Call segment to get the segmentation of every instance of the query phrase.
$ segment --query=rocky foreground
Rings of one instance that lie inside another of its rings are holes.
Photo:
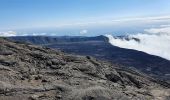
[[[81,56],[65,54],[59,51],[43,47],[28,44],[13,42],[6,39],[0,38],[0,100],[170,100],[170,84],[165,82],[154,79],[136,71],[131,70],[118,65],[114,65],[107,62],[99,61],[91,57],[87,56]]]

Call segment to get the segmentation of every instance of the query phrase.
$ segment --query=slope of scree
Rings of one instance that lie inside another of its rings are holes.
[[[38,45],[42,45],[48,47],[53,48],[58,50],[59,49],[67,53],[72,54],[85,55],[85,56],[89,55],[101,60],[106,60],[112,62],[113,64],[117,63],[122,65],[128,68],[134,68],[146,74],[159,79],[169,81],[170,83],[170,61],[157,56],[151,55],[148,54],[140,51],[122,48],[117,47],[112,45],[108,42],[108,38],[104,36],[87,37],[73,36],[26,36],[19,36],[15,37],[8,37],[8,39],[15,40],[15,41],[26,42],[32,43]],[[116,37],[116,38],[129,40],[129,38],[124,36],[118,36],[120,37]],[[134,40],[140,42],[140,40],[136,38],[131,38]]]
[[[164,100],[170,100],[170,86],[168,83],[156,80],[136,71],[125,69],[123,67],[105,62],[99,61],[91,57],[87,56],[79,56],[75,55],[65,54],[59,51],[43,47],[33,45],[29,44],[25,44],[13,42],[6,39],[0,38],[0,100],[153,100],[157,99]]]

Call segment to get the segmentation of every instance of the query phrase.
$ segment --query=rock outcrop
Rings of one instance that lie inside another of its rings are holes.
[[[13,42],[6,39],[0,38],[0,100],[170,100],[170,86],[168,83],[154,79],[136,71],[128,69],[118,65],[96,60],[96,59],[89,56],[82,56],[67,54],[63,53],[63,52],[44,47],[29,44]]]

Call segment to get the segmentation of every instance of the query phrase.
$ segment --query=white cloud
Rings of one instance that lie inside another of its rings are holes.
[[[88,33],[88,30],[82,30],[81,29],[80,34],[83,34],[81,35]]]
[[[170,36],[170,26],[161,27],[163,26],[160,27],[162,28],[156,28],[146,29],[143,31],[153,34],[169,34]]]
[[[163,27],[165,28],[150,29],[144,30],[146,31],[150,33],[151,34],[143,34],[141,33],[133,35],[129,35],[128,37],[130,40],[125,39],[115,38],[111,35],[106,35],[107,38],[108,36],[109,41],[112,45],[117,46],[123,48],[132,49],[145,52],[149,54],[159,56],[166,59],[170,60],[170,44],[169,46],[170,40],[170,28],[168,27]],[[133,38],[139,39],[141,41],[137,41],[134,39]]]
[[[159,22],[165,22],[170,21],[170,15],[166,15],[168,16],[159,16],[143,17],[135,17],[123,18],[117,19],[111,18],[107,20],[104,20],[108,18],[96,19],[98,18],[93,18],[93,20],[82,22],[83,21],[78,22],[74,22],[61,24],[56,26],[56,27],[60,27],[73,26],[82,26],[97,25],[104,25],[117,24],[121,23],[134,22],[150,23]]]
[[[166,24],[164,25],[160,25],[160,27],[170,27],[170,24]]]
[[[0,32],[0,36],[6,37],[11,36],[16,36],[18,34],[16,32],[12,31],[8,31],[6,32]]]
[[[46,33],[33,33],[30,35],[37,36],[44,36],[49,34]]]

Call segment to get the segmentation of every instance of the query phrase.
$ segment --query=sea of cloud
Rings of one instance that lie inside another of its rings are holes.
[[[16,32],[12,31],[9,31],[5,32],[0,32],[0,36],[5,37],[16,36],[18,34]]]
[[[170,60],[170,25],[161,25],[160,27],[156,28],[145,29],[144,31],[145,31],[144,33],[140,33],[131,35],[128,35],[128,38],[130,39],[122,38],[117,38],[111,35],[106,35],[104,36],[108,37],[109,41],[112,45],[117,46],[121,48],[133,49],[135,50],[142,51],[149,54],[159,56],[166,59]],[[141,41],[137,41],[133,38],[139,39]]]

